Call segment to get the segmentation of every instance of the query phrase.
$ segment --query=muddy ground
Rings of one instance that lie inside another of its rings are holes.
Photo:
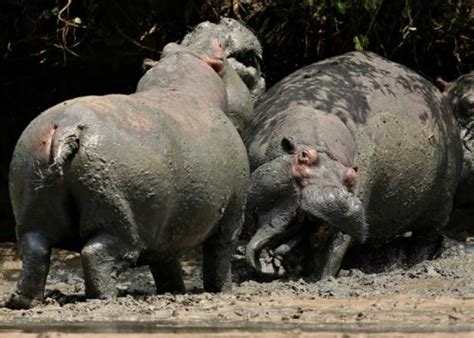
[[[285,336],[304,337],[323,332],[325,337],[355,337],[378,336],[383,332],[386,337],[417,336],[435,333],[439,337],[447,337],[454,333],[464,337],[474,336],[474,244],[471,240],[464,243],[450,241],[436,259],[423,261],[407,269],[394,268],[390,271],[373,274],[354,269],[341,271],[340,276],[315,283],[308,280],[293,278],[264,282],[252,280],[242,281],[245,269],[241,263],[235,264],[235,281],[232,294],[211,294],[203,292],[200,277],[199,257],[187,257],[183,267],[189,293],[184,295],[155,295],[152,277],[146,267],[131,269],[121,276],[118,285],[121,296],[113,300],[85,300],[84,287],[78,254],[54,250],[51,271],[48,279],[45,305],[29,310],[11,310],[0,307],[0,337],[36,336],[31,332],[52,332],[49,336],[84,336],[85,333],[139,333],[141,337],[153,332],[166,336],[176,333],[192,336],[197,333],[209,336],[265,336],[272,337]],[[15,244],[0,244],[0,297],[5,299],[14,288],[21,266]]]

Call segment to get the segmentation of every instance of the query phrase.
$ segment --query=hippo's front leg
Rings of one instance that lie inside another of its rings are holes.
[[[11,295],[9,299],[6,303],[6,307],[13,309],[24,309],[29,308],[42,301],[43,297],[46,280],[49,271],[51,251],[50,245],[45,235],[37,232],[31,232],[23,235],[20,239],[20,246],[22,263],[23,265],[20,279],[17,285],[17,289],[15,293]]]
[[[328,240],[322,245],[311,250],[306,265],[308,268],[307,274],[318,280],[324,279],[328,277],[335,277],[339,271],[344,257],[352,241],[352,237],[332,227],[331,226]]]
[[[316,280],[320,280],[332,276],[336,276],[340,268],[344,256],[352,242],[352,236],[343,233],[334,227],[321,226],[318,230],[296,234],[297,236],[282,244],[278,248],[273,251],[273,255],[283,266],[286,272],[290,274],[299,274],[312,277]]]

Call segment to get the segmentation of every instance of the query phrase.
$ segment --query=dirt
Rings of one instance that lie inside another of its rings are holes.
[[[464,337],[474,336],[474,243],[470,241],[463,243],[450,241],[436,259],[423,261],[407,269],[394,269],[379,273],[365,273],[356,269],[342,270],[338,277],[316,282],[299,278],[289,278],[270,281],[242,280],[248,275],[241,261],[235,264],[233,292],[229,294],[212,294],[203,292],[200,275],[199,256],[196,252],[186,258],[183,268],[188,293],[183,295],[155,295],[152,276],[146,267],[130,269],[121,276],[117,285],[120,296],[112,300],[85,300],[79,254],[54,250],[51,269],[47,283],[45,304],[29,310],[11,310],[0,307],[0,336],[5,337],[31,336],[38,333],[50,336],[88,336],[123,333],[140,337],[154,333],[164,337],[176,334],[188,336],[274,337],[283,336],[308,337],[316,333],[325,337],[361,337],[384,336],[410,337],[436,333],[435,337],[447,337],[454,333]],[[12,244],[0,244],[0,297],[6,298],[14,289],[21,267],[16,246]]]

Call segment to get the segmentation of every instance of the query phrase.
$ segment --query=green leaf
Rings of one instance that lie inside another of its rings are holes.
[[[350,7],[349,3],[342,0],[334,0],[333,2],[333,6],[336,10],[342,14],[345,14],[349,8]]]
[[[375,10],[379,6],[380,0],[364,0],[363,3],[363,5],[366,11],[371,12]]]
[[[369,44],[369,40],[367,36],[363,35],[357,35],[359,36],[354,36],[353,41],[355,50],[360,51],[362,51],[368,48]]]

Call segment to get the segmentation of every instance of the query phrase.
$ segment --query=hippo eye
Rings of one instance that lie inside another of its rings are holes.
[[[463,97],[459,103],[458,107],[458,111],[461,116],[464,117],[470,117],[474,115],[474,98],[466,96],[464,97]]]
[[[292,137],[284,137],[281,141],[281,146],[283,150],[289,154],[294,154],[295,152],[296,146]]]

